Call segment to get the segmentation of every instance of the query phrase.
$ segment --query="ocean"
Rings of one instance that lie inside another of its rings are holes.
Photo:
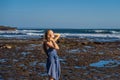
[[[120,29],[52,29],[54,32],[62,34],[61,35],[61,37],[72,38],[77,38],[81,39],[81,38],[83,39],[84,38],[88,39],[92,41],[107,42],[109,42],[120,41]],[[4,38],[10,39],[14,39],[12,38],[17,39],[37,39],[42,38],[44,33],[46,30],[47,29],[19,29],[15,31],[0,31],[0,39],[6,39]]]

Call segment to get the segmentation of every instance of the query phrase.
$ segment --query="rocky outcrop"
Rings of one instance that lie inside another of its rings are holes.
[[[0,26],[0,30],[15,30],[17,29],[12,27],[6,26]]]

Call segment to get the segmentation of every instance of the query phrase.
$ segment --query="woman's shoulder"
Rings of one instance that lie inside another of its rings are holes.
[[[46,45],[50,43],[50,42],[45,40],[44,42],[43,40],[43,44]]]
[[[43,43],[47,43],[49,41],[45,40],[44,39]]]

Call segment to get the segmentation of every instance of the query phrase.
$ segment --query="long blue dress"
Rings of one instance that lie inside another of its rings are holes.
[[[58,52],[54,49],[53,48],[49,48],[46,53],[47,53],[48,58],[47,59],[47,65],[46,63],[47,71],[48,75],[52,77],[56,80],[59,80],[60,76],[60,72],[61,72],[60,68],[60,64],[59,59],[57,53]]]

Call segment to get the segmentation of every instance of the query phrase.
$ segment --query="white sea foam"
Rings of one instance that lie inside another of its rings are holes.
[[[20,31],[27,32],[44,32],[44,30],[22,30]]]
[[[120,31],[111,31],[111,33],[116,34],[120,34]]]
[[[105,30],[95,30],[96,34],[97,33],[105,32]]]
[[[36,36],[42,36],[44,34],[36,33],[27,33],[25,34],[30,35],[33,36],[31,35]]]
[[[119,35],[113,34],[76,34],[66,33],[68,34],[63,33],[62,36],[62,37],[73,36],[78,37],[76,36],[81,37],[99,37],[97,38],[101,37],[106,38],[106,37],[111,38],[120,38],[120,33]]]
[[[74,33],[76,32],[72,33],[62,33],[61,31],[60,35],[61,33],[61,37],[65,37],[70,38],[68,37],[72,38],[76,37],[77,38],[85,38],[92,39],[90,38],[94,39],[98,39],[97,40],[102,39],[106,40],[104,39],[110,40],[108,39],[112,40],[116,39],[115,40],[117,39],[120,40],[120,31],[115,30],[111,30],[109,31],[107,30],[108,33],[103,33],[106,32],[106,30],[93,30],[95,31],[91,31],[94,33],[88,33],[90,32],[89,30],[87,34],[87,32],[79,33]],[[6,38],[41,38],[39,37],[43,36],[44,32],[44,30],[18,30],[14,31],[0,31],[0,38],[4,37],[4,38],[8,37]]]
[[[82,38],[87,37],[91,37],[104,38],[120,38],[120,34],[79,34],[65,33],[61,33],[61,37],[76,37],[80,38],[84,37]],[[27,33],[23,34],[24,33],[20,34],[14,34],[10,35],[9,34],[7,35],[8,34],[4,35],[1,34],[0,36],[8,37],[9,36],[14,36],[12,37],[21,36],[42,36],[44,34],[42,33]]]
[[[40,33],[45,31],[43,30],[16,30],[14,31],[0,31],[0,33],[31,33],[29,32],[34,33]]]

